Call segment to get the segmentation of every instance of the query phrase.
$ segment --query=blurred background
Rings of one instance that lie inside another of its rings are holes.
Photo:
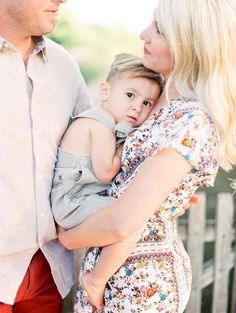
[[[115,1],[103,0],[96,1],[90,0],[69,0],[66,4],[62,6],[59,17],[59,23],[55,31],[49,37],[64,46],[72,55],[79,65],[90,90],[90,93],[95,102],[97,99],[97,88],[100,81],[105,79],[106,73],[115,55],[122,52],[130,52],[141,56],[143,51],[143,43],[139,38],[139,34],[152,20],[153,11],[157,0],[150,0],[146,1],[142,0],[137,1],[133,0],[128,1],[124,0]]]
[[[98,87],[100,82],[105,79],[107,71],[116,54],[123,52],[133,53],[142,56],[143,50],[143,44],[139,37],[140,32],[151,23],[154,9],[156,4],[156,0],[121,0],[117,1],[103,0],[96,1],[92,0],[69,0],[66,4],[62,6],[59,17],[59,22],[55,31],[47,36],[65,47],[77,62],[86,81],[91,97],[95,104],[98,100]],[[222,192],[233,192],[228,178],[236,178],[236,167],[233,170],[227,173],[221,170],[219,171],[214,188],[205,188],[207,195],[207,219],[215,220],[215,211],[217,195]],[[201,307],[201,312],[206,313],[211,312],[213,286],[211,285],[203,290],[203,295]],[[214,243],[206,243],[204,251],[204,260],[209,259],[214,254]],[[65,300],[63,313],[68,313],[72,312],[72,293]],[[232,283],[233,271],[230,272],[229,288],[232,289]],[[234,197],[234,207],[236,206]],[[186,215],[181,218],[185,219]]]

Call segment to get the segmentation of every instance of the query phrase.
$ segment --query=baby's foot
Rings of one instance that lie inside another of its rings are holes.
[[[94,277],[93,273],[91,272],[85,272],[80,279],[80,283],[82,287],[88,294],[90,302],[99,310],[102,310],[103,308],[103,301],[105,288],[105,284],[97,281]]]

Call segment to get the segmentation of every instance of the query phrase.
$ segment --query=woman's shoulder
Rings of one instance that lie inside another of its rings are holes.
[[[164,144],[177,150],[195,167],[200,168],[206,172],[215,172],[218,167],[215,157],[216,150],[220,139],[219,131],[211,115],[205,107],[197,100],[188,98],[178,98],[170,101],[166,109],[167,109],[166,122],[163,123],[164,127],[166,124],[169,130],[169,135]]]
[[[176,136],[182,137],[181,136],[194,138],[198,141],[203,141],[211,142],[213,146],[217,145],[220,138],[220,134],[218,128],[211,115],[201,102],[197,100],[189,98],[184,97],[180,97],[169,101],[167,105],[162,108],[162,112],[160,111],[156,117],[160,125],[161,132],[165,132],[165,137],[168,132],[168,139]]]
[[[211,129],[217,132],[217,128],[213,119],[210,113],[204,105],[199,101],[195,99],[184,97],[180,97],[170,100],[169,102],[164,110],[166,110],[165,115],[169,118],[175,121],[181,120],[180,121],[180,123],[187,123],[191,121],[194,122],[194,121],[200,123],[206,127]]]
[[[178,112],[178,113],[187,114],[189,113],[209,115],[209,114],[207,111],[207,110],[201,102],[195,99],[186,97],[179,97],[169,100],[169,101],[166,107],[170,114],[172,113],[174,114]]]

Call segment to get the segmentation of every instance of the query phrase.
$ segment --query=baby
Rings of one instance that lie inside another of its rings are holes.
[[[141,124],[147,119],[161,92],[163,81],[160,75],[144,67],[139,57],[125,53],[117,55],[110,68],[106,81],[100,84],[100,98],[101,104],[76,116],[64,135],[60,144],[51,194],[51,201],[53,213],[57,224],[66,230],[83,222],[86,218],[115,201],[115,198],[107,195],[107,191],[110,187],[111,181],[120,169],[120,160],[122,149],[122,143],[130,132]],[[139,236],[136,234],[126,240],[102,248],[100,257],[93,271],[82,276],[80,280],[82,286],[88,293],[90,300],[98,309],[102,309],[105,286],[108,280],[123,263],[140,237],[140,231]]]

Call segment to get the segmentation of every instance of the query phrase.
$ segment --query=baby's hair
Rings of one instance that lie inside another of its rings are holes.
[[[106,80],[108,82],[110,82],[120,74],[126,73],[129,78],[131,78],[142,77],[150,80],[153,81],[159,85],[162,91],[164,85],[164,81],[163,76],[159,73],[157,73],[145,67],[142,62],[142,58],[128,53],[122,53],[115,56],[115,59],[111,65]]]

